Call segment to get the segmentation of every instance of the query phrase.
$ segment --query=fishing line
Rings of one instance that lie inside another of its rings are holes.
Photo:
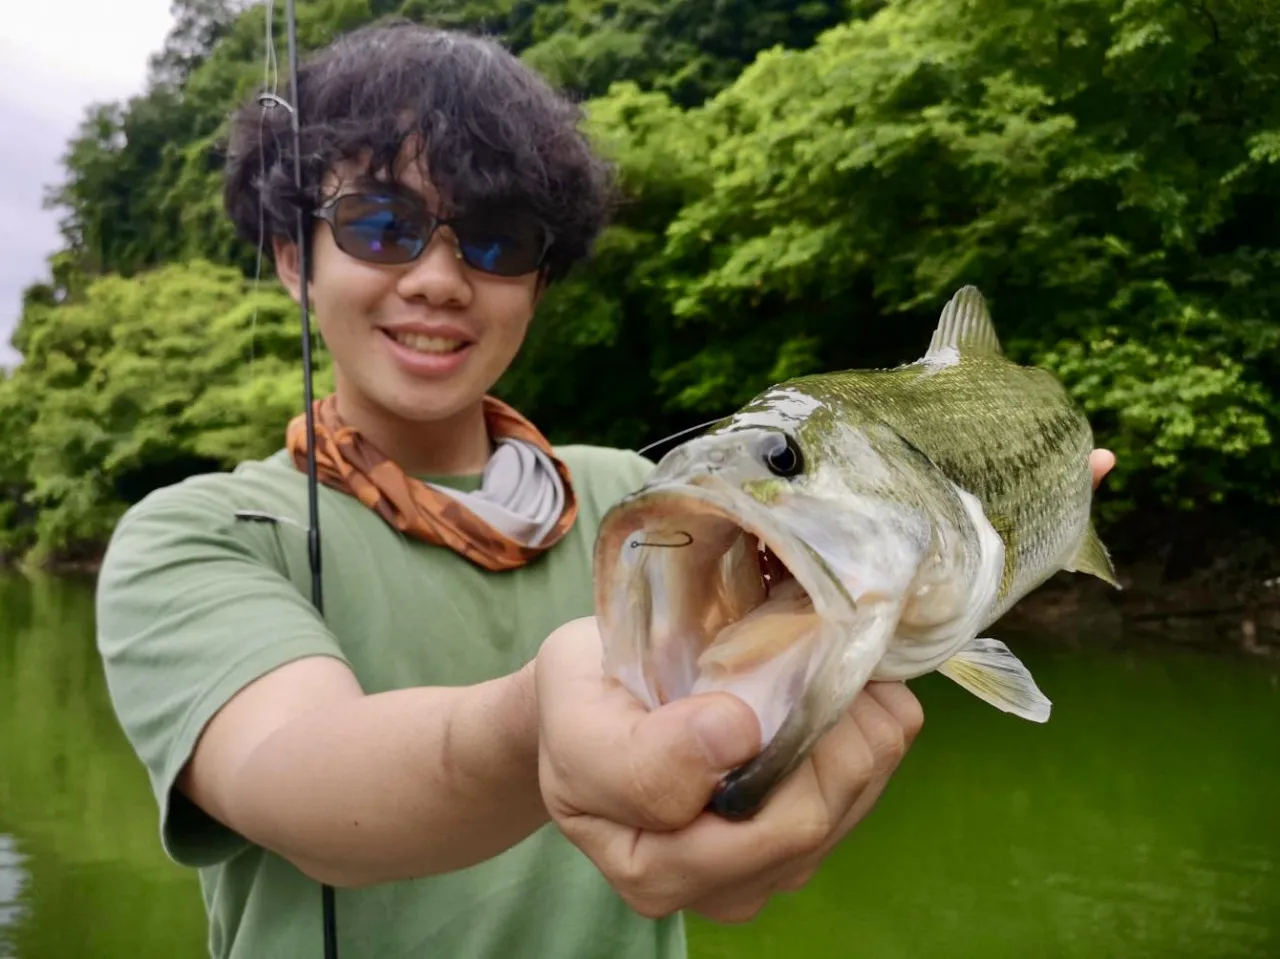
[[[718,418],[704,422],[669,435],[658,440],[638,450],[637,453],[643,456],[649,451],[671,440],[696,432],[712,425],[724,419],[724,417],[718,417]]]
[[[265,154],[263,130],[266,124],[267,109],[280,103],[278,92],[278,65],[273,32],[274,10],[274,0],[266,0],[265,13],[265,57],[263,83],[264,93],[257,99],[264,107],[259,119],[258,145],[259,173],[260,177],[265,175]],[[262,200],[260,181],[259,188],[258,232],[253,290],[253,309],[251,317],[250,354],[250,379],[254,375],[256,367],[256,323],[258,318],[260,285],[265,245],[265,205]]]

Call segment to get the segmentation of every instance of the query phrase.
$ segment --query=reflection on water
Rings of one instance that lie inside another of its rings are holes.
[[[23,909],[20,898],[25,883],[24,858],[18,852],[13,836],[0,834],[0,959],[17,959],[9,931],[16,928],[23,915]]]
[[[705,959],[728,959],[748,940],[755,955],[937,959],[974,956],[1149,959],[1270,958],[1280,957],[1280,768],[1280,685],[1275,664],[1169,651],[1047,648],[1028,637],[1004,636],[1055,704],[1052,718],[1045,726],[1022,722],[983,705],[939,675],[912,683],[925,706],[926,728],[876,812],[808,889],[759,918],[747,936],[699,925]]]
[[[750,925],[726,928],[691,919],[691,959],[949,959],[978,956],[1060,959],[1277,959],[1280,950],[1280,664],[1169,650],[1124,651],[1110,634],[1085,647],[1002,634],[1054,702],[1054,716],[1045,726],[1020,721],[983,704],[937,675],[912,684],[926,707],[926,728],[875,813],[804,891],[776,902]],[[104,691],[93,644],[91,587],[85,583],[0,577],[0,958],[203,956],[204,922],[195,877],[166,861],[158,846],[155,810],[141,766],[121,738]]]
[[[90,585],[42,577],[35,581],[0,576],[0,832],[14,836],[25,874],[17,923],[6,928],[10,950],[19,959],[119,959],[146,956],[202,956],[205,930],[197,882],[158,851],[156,817],[143,768],[124,742],[106,696],[92,631],[93,599]]]

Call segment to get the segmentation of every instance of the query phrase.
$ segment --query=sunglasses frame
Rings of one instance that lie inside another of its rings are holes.
[[[313,216],[328,223],[336,245],[345,253],[360,261],[382,266],[400,266],[415,262],[425,253],[438,230],[446,225],[451,228],[456,258],[471,268],[489,275],[508,277],[526,276],[544,269],[547,255],[555,240],[554,233],[540,220],[535,219],[544,236],[543,244],[531,269],[516,273],[503,273],[488,269],[471,262],[462,250],[462,242],[453,228],[458,221],[466,222],[466,217],[442,218],[431,212],[422,201],[395,190],[359,190],[335,195],[313,211]],[[404,203],[411,207],[415,213],[414,222],[426,226],[426,233],[419,251],[411,257],[400,261],[384,261],[369,259],[352,252],[344,247],[340,239],[340,231],[336,216],[337,205],[345,199],[376,197]]]

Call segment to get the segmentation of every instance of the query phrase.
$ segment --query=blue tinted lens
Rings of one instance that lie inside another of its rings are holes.
[[[492,273],[510,276],[522,275],[538,270],[548,239],[547,233],[538,220],[516,213],[486,211],[479,214],[464,215],[451,224],[463,258],[473,268]]]
[[[491,272],[498,272],[506,261],[518,252],[518,244],[511,238],[492,238],[476,239],[470,237],[459,241],[460,249],[465,260],[475,268]]]
[[[338,246],[351,256],[371,262],[406,264],[422,254],[434,221],[421,205],[401,196],[373,193],[345,195],[334,206],[333,228]],[[527,274],[538,269],[549,236],[537,219],[503,211],[487,211],[479,214],[468,214],[447,222],[455,238],[463,260],[473,268],[489,273],[511,276]]]
[[[416,257],[423,247],[425,227],[412,214],[398,198],[363,195],[344,197],[338,205],[335,226],[339,246],[355,257],[378,262],[406,262]]]

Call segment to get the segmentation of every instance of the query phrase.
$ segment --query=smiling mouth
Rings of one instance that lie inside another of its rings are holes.
[[[415,352],[431,355],[445,355],[458,352],[470,345],[470,341],[452,338],[425,335],[411,332],[394,332],[383,330],[383,333],[400,345]]]

